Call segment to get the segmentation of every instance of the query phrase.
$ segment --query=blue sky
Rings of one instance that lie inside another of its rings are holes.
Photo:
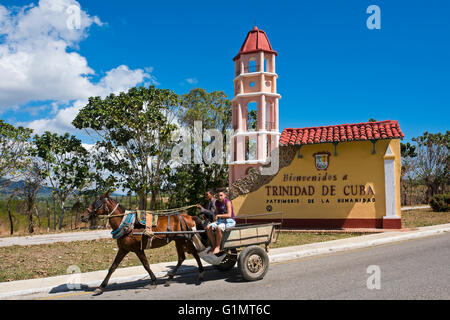
[[[23,88],[7,83],[9,75],[0,74],[0,118],[16,124],[28,125],[39,131],[45,129],[70,130],[70,119],[83,104],[88,92],[103,94],[143,83],[171,89],[180,94],[188,92],[191,88],[202,87],[209,91],[222,90],[232,99],[233,93],[234,64],[232,59],[237,53],[248,32],[255,24],[267,34],[274,50],[278,52],[276,66],[279,77],[277,88],[282,97],[280,101],[280,128],[364,122],[371,118],[378,120],[398,120],[407,141],[425,132],[444,132],[449,129],[450,89],[450,27],[449,20],[450,2],[442,0],[416,1],[347,0],[313,1],[185,1],[52,0],[62,4],[78,3],[86,16],[86,25],[76,37],[61,30],[56,18],[51,30],[58,30],[58,34],[50,39],[56,43],[62,39],[65,44],[54,59],[60,63],[55,70],[45,64],[45,73],[34,66],[21,73],[32,72],[32,82],[24,82]],[[38,21],[47,17],[44,10],[33,22],[33,27],[24,31],[12,23],[3,31],[0,9],[0,68],[10,61],[2,55],[2,44],[17,51],[22,50],[35,59],[36,46],[43,50],[39,58],[45,60],[47,47],[30,38],[37,35],[29,30],[44,30],[38,34],[46,43],[47,29]],[[3,18],[18,22],[21,7],[31,4],[43,7],[47,1],[0,0],[0,5],[5,8]],[[374,4],[381,8],[381,30],[370,30],[366,27],[367,7]],[[72,53],[76,54],[77,62],[71,70],[85,70],[66,75],[67,62]],[[85,80],[81,74],[89,69],[91,73]],[[8,58],[18,60],[18,52]]]

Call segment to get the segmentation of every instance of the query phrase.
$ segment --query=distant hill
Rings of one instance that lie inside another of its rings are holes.
[[[0,189],[0,198],[4,199],[5,198],[9,196],[14,190],[18,188],[18,189],[23,188],[24,184],[24,181],[15,181],[17,182],[13,182],[5,188]],[[50,188],[46,186],[41,186],[41,187],[38,192],[37,196],[40,197],[44,198],[48,197],[52,195],[52,188]],[[109,196],[114,197],[120,197],[123,195],[121,194],[117,193],[113,193]],[[4,183],[3,182],[7,179],[4,179],[0,178],[0,185]]]
[[[24,187],[24,181],[15,181],[17,182],[12,182],[5,188],[0,189],[0,196],[4,197],[10,195],[15,189],[19,189]],[[46,197],[51,195],[52,193],[52,188],[50,188],[46,186],[41,186],[41,187],[38,192],[38,197]],[[4,184],[2,183],[8,180],[4,179],[0,179],[0,184]]]

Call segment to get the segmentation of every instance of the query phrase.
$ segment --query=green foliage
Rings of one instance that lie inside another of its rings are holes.
[[[46,131],[42,136],[36,135],[34,136],[35,149],[31,151],[33,155],[39,157],[42,161],[44,165],[41,174],[44,179],[48,179],[52,187],[54,192],[60,199],[64,199],[74,190],[83,187],[90,176],[88,158],[89,160],[88,152],[82,145],[81,141],[75,137],[71,136],[67,133],[61,136],[57,134]]]
[[[450,205],[450,193],[445,193],[447,194],[438,194],[433,196],[430,200],[430,205],[435,212],[445,212],[449,211]]]
[[[421,136],[411,139],[417,143],[417,156],[414,162],[414,170],[417,177],[422,184],[426,185],[428,189],[427,194],[429,199],[435,194],[444,192],[448,186],[450,181],[449,167],[450,161],[450,131],[448,131],[444,134],[440,133],[435,134],[426,132]]]
[[[62,228],[65,210],[64,205],[67,198],[70,194],[75,194],[83,189],[88,183],[92,176],[89,170],[89,155],[86,149],[82,145],[81,141],[75,137],[71,136],[67,133],[61,136],[47,131],[41,136],[37,135],[33,138],[35,146],[32,150],[32,155],[40,158],[44,167],[40,171],[42,178],[48,180],[53,189],[53,193],[58,197],[61,203],[61,211],[60,216],[59,229]]]
[[[123,92],[118,95],[112,94],[105,98],[97,97],[91,97],[88,104],[82,109],[72,123],[76,128],[85,129],[88,133],[96,135],[98,141],[93,155],[97,171],[103,174],[96,174],[97,185],[104,187],[119,186],[137,193],[140,198],[140,209],[146,209],[146,196],[150,191],[153,197],[157,196],[165,177],[170,171],[169,162],[172,145],[171,134],[178,127],[173,122],[174,110],[178,105],[178,96],[173,92],[167,89],[158,89],[153,86],[147,88],[131,88],[127,93]]]
[[[201,121],[204,128],[213,128],[217,129],[224,134],[226,133],[226,129],[230,128],[231,120],[231,103],[223,91],[215,91],[208,93],[205,89],[197,88],[191,90],[189,93],[182,95],[181,100],[182,112],[180,112],[180,117],[183,124],[192,127],[195,121]]]
[[[228,166],[225,164],[218,164],[214,163],[206,165],[205,163],[198,164],[192,163],[177,167],[169,176],[166,191],[169,195],[169,206],[174,207],[189,204],[204,203],[204,193],[209,188],[217,188],[226,186],[228,183]],[[231,128],[231,103],[223,92],[214,91],[209,93],[203,89],[198,88],[192,90],[187,94],[183,95],[181,100],[182,110],[180,118],[183,124],[191,130],[195,121],[201,121],[204,129],[217,129],[225,136],[227,130]],[[210,142],[203,142],[203,150]],[[199,153],[202,150],[192,150]]]
[[[248,128],[250,129],[257,130],[257,111],[255,110],[250,110],[248,114]]]
[[[417,147],[413,145],[408,142],[408,143],[405,144],[401,143],[401,154],[402,158],[412,157],[411,158],[417,157],[416,148]]]
[[[28,159],[27,151],[28,147],[28,142],[32,133],[31,129],[20,127],[22,126],[16,127],[1,120],[0,121],[0,177],[3,178],[7,177],[10,178],[19,175],[23,167],[27,165]]]

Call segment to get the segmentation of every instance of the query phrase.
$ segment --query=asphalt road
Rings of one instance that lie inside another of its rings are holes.
[[[196,299],[204,300],[219,299],[233,300],[242,299],[386,299],[450,299],[450,234],[446,233],[441,235],[351,251],[329,254],[280,263],[271,264],[269,271],[263,280],[255,282],[243,282],[237,267],[227,272],[221,272],[211,268],[206,269],[204,282],[198,286],[195,275],[183,275],[175,278],[173,283],[168,287],[163,286],[165,280],[160,278],[158,288],[151,290],[145,289],[148,281],[144,280],[124,285],[110,285],[105,293],[99,296],[92,296],[92,292],[81,291],[68,293],[32,295],[20,297],[20,299],[93,299]],[[375,280],[373,270],[379,270],[379,283]],[[368,289],[368,281],[371,286],[376,288]]]
[[[12,246],[16,245],[21,246],[37,245],[44,244],[49,244],[59,242],[63,242],[84,241],[100,239],[111,238],[111,230],[96,230],[92,231],[87,231],[71,232],[61,233],[47,234],[37,235],[18,237],[6,237],[0,238],[0,247]]]

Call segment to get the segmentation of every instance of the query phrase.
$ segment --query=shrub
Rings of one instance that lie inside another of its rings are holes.
[[[438,194],[433,196],[430,201],[430,205],[435,212],[442,212],[449,211],[450,196],[450,192],[445,194]]]

